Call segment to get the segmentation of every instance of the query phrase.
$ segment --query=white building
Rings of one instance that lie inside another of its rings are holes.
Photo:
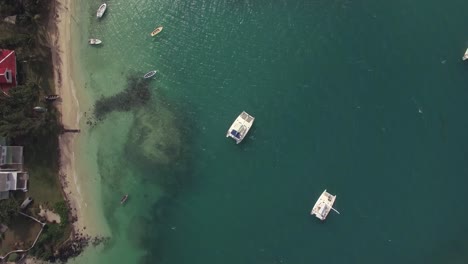
[[[27,190],[29,176],[27,172],[13,171],[0,171],[0,200],[9,198],[9,191],[13,191],[20,190],[24,192],[28,191]]]

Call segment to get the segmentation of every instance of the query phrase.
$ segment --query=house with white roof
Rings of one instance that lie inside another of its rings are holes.
[[[9,198],[9,192],[11,191],[15,191],[20,190],[24,192],[27,192],[27,188],[28,184],[29,176],[27,172],[13,171],[0,171],[0,200]]]

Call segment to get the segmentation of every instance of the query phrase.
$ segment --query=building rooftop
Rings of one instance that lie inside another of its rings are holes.
[[[17,86],[17,74],[16,55],[14,50],[0,49],[0,90],[6,93],[12,88]]]
[[[21,146],[1,146],[0,144],[0,166],[4,165],[13,164],[22,164],[23,162],[23,147]]]

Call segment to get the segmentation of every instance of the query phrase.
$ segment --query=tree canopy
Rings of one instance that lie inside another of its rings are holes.
[[[18,214],[18,210],[19,206],[18,201],[13,198],[8,198],[10,199],[0,200],[0,223],[9,224],[11,223],[11,219]]]
[[[9,96],[8,96],[0,92],[0,136],[4,136],[15,139],[23,139],[26,137],[40,137],[52,133],[58,134],[62,129],[57,119],[57,113],[54,107],[50,107],[50,111],[43,113],[37,113],[32,109],[36,106],[41,105],[39,87],[35,84],[27,84],[10,89]]]

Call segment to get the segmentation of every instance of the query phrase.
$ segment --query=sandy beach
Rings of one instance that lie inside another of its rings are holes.
[[[56,4],[55,9],[55,23],[50,25],[51,39],[53,44],[52,51],[52,55],[54,66],[54,78],[57,94],[61,96],[61,101],[57,106],[61,113],[61,121],[65,129],[80,129],[80,107],[75,88],[75,81],[73,75],[73,65],[71,35],[71,23],[72,15],[70,10],[73,10],[73,1],[69,0],[55,0]],[[91,214],[84,197],[82,183],[78,174],[76,166],[75,148],[76,140],[80,133],[65,133],[60,136],[59,140],[61,155],[61,161],[60,178],[64,193],[70,205],[74,220],[74,232],[93,236],[103,232],[97,232],[95,220],[91,218]]]

